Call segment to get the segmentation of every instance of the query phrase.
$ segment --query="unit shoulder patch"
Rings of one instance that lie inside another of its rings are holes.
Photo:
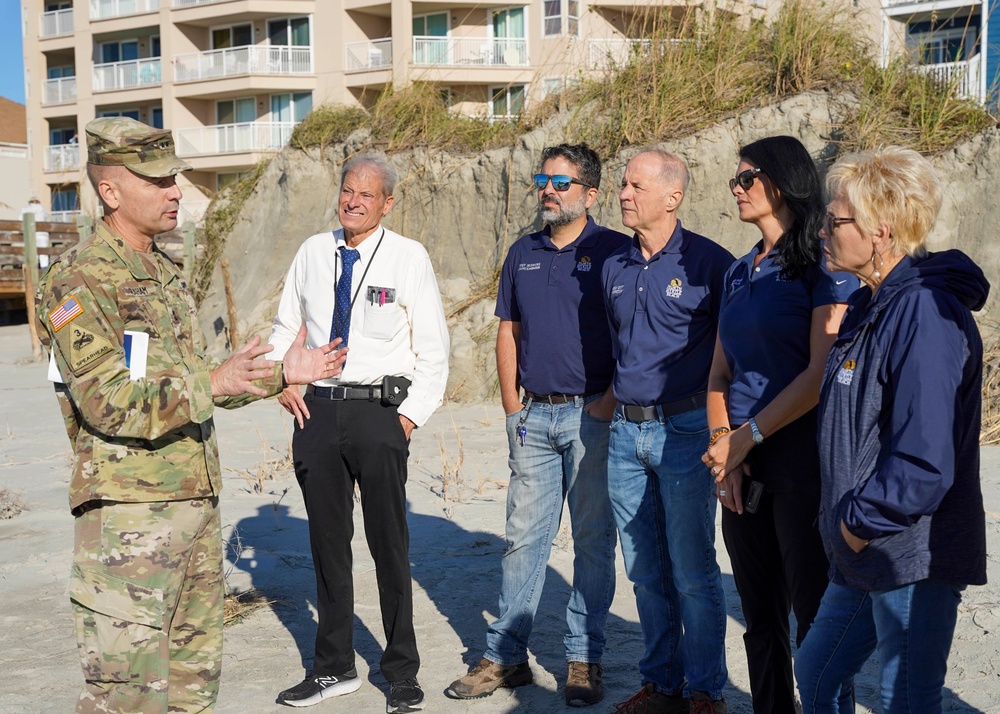
[[[95,364],[102,357],[114,351],[114,347],[109,340],[83,325],[77,325],[72,328],[68,362],[70,367],[75,374],[79,374]]]

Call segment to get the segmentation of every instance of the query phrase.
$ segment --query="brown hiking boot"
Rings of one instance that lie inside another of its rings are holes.
[[[612,714],[689,714],[689,700],[681,695],[666,695],[656,691],[653,682],[646,682],[636,695],[625,701],[618,704]]]
[[[479,698],[491,695],[498,688],[514,688],[532,683],[533,677],[527,662],[509,666],[501,665],[484,658],[470,672],[454,682],[444,691],[447,696],[458,699],[468,699]]]
[[[603,666],[598,663],[588,663],[576,661],[571,661],[568,665],[568,672],[565,689],[565,698],[567,706],[588,706],[601,701],[604,697],[603,674]]]
[[[711,699],[707,692],[697,691],[693,691],[690,699],[691,705],[690,714],[727,714],[727,706],[725,700],[715,700]]]

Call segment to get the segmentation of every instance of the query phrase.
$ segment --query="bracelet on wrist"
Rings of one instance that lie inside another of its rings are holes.
[[[708,448],[711,448],[723,434],[731,432],[729,427],[720,427],[715,429],[711,432],[710,439],[708,443]]]

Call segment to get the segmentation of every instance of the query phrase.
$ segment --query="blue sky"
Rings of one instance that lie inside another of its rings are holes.
[[[0,0],[0,69],[0,95],[12,100],[23,104],[25,100],[24,91],[23,62],[20,7],[20,2],[16,0]]]

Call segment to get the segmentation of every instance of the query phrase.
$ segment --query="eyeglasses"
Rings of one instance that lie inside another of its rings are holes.
[[[577,184],[591,189],[593,186],[578,179],[567,175],[559,175],[537,174],[533,178],[533,184],[536,190],[544,190],[551,179],[553,189],[559,192],[563,192],[569,190],[571,184]]]
[[[852,217],[838,217],[826,212],[824,222],[824,228],[829,233],[833,231],[839,224],[846,223],[855,222],[856,219]]]
[[[756,175],[763,172],[761,168],[751,168],[739,173],[736,177],[729,180],[729,187],[731,192],[734,191],[737,185],[745,191],[749,190],[752,186],[755,180]]]

